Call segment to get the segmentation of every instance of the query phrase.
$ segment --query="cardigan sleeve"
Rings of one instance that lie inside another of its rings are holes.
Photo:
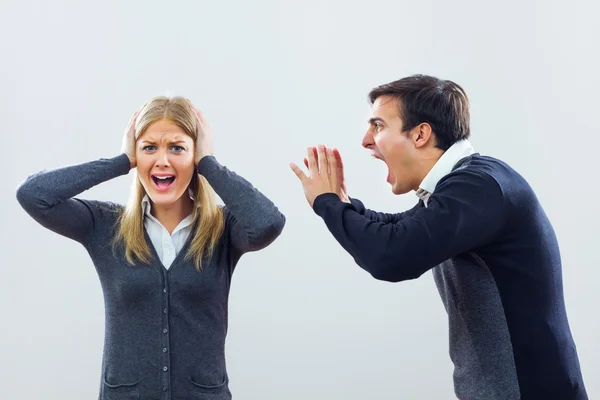
[[[271,200],[258,190],[248,181],[218,162],[214,156],[205,156],[200,161],[197,168],[199,173],[206,178],[208,182],[225,204],[227,211],[229,234],[232,245],[239,255],[244,253],[263,249],[273,242],[281,233],[285,225],[286,219]]]
[[[130,169],[130,163],[126,154],[120,154],[119,156],[48,170],[43,170],[30,175],[17,187],[16,196],[18,201],[22,207],[33,219],[46,228],[54,232],[84,244],[88,239],[95,225],[95,215],[92,209],[92,202],[74,197],[81,193],[101,183],[122,175],[126,175]]]

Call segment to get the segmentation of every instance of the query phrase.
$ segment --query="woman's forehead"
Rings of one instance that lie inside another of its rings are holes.
[[[150,125],[146,130],[139,138],[139,140],[158,142],[166,141],[170,142],[177,141],[189,141],[193,139],[180,127],[170,122],[162,120],[164,121],[158,121]]]

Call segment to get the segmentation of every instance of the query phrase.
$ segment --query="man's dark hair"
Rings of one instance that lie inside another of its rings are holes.
[[[368,94],[371,105],[381,96],[388,95],[394,97],[398,100],[399,116],[403,122],[403,132],[409,131],[421,123],[426,122],[431,126],[436,138],[436,147],[446,151],[454,142],[470,137],[470,122],[469,101],[465,91],[457,84],[448,80],[442,80],[435,77],[424,75],[414,75],[376,87]]]

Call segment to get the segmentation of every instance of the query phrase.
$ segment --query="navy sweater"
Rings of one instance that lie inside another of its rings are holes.
[[[377,279],[394,282],[416,279],[432,268],[435,281],[449,316],[450,340],[450,353],[454,366],[455,393],[458,397],[471,400],[514,399],[587,399],[575,345],[571,334],[564,302],[560,252],[553,228],[530,186],[518,173],[499,160],[475,154],[462,160],[437,185],[426,206],[420,201],[412,210],[399,214],[383,214],[366,209],[359,200],[352,199],[350,204],[342,202],[334,193],[321,194],[314,202],[314,210],[325,222],[329,230],[357,264]]]

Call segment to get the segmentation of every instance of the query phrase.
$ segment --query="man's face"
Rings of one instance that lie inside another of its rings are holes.
[[[398,100],[390,96],[381,96],[374,102],[369,123],[369,127],[362,141],[363,147],[369,149],[374,157],[385,162],[388,168],[387,182],[391,184],[393,194],[403,194],[416,189],[420,183],[417,175],[415,147],[411,139],[411,132],[403,132],[403,122],[399,116]]]

